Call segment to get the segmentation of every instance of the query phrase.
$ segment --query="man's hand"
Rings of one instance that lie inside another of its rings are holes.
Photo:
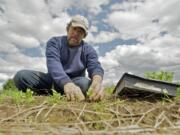
[[[92,83],[88,92],[89,99],[92,101],[95,101],[102,100],[102,99],[104,95],[104,93],[101,85],[102,83],[102,77],[98,75],[94,75],[92,81]]]
[[[73,83],[66,83],[64,86],[64,91],[66,96],[68,100],[73,101],[75,100],[80,101],[85,100],[85,98],[80,88]]]

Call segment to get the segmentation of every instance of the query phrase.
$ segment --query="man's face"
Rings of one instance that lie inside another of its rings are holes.
[[[70,26],[67,32],[68,42],[69,45],[72,46],[78,46],[81,42],[82,40],[85,36],[85,31],[80,27],[76,27]]]

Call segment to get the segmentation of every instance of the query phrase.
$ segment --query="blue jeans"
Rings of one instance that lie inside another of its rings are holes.
[[[23,91],[24,93],[28,88],[35,92],[35,94],[42,95],[52,95],[52,88],[56,90],[56,91],[62,93],[60,94],[64,94],[64,91],[63,86],[60,86],[56,84],[48,73],[43,73],[38,71],[28,70],[22,70],[17,72],[13,79],[15,84],[18,89]],[[73,83],[80,87],[84,95],[86,96],[86,94],[91,83],[91,82],[88,78],[84,77],[74,77],[76,78],[71,78]]]

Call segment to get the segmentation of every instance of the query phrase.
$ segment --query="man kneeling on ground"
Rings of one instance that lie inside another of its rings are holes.
[[[89,99],[93,101],[101,100],[103,97],[103,91],[101,86],[104,73],[104,71],[99,61],[98,60],[98,56],[96,52],[91,45],[90,45],[82,40],[88,35],[88,20],[82,16],[78,15],[73,17],[66,27],[67,31],[67,35],[65,36],[52,37],[47,43],[46,52],[46,56],[48,73],[43,73],[38,71],[26,70],[22,70],[16,73],[14,77],[14,81],[17,88],[25,92],[28,88],[32,90],[38,94],[52,94],[52,89],[53,87],[56,91],[66,95],[67,99],[72,101],[76,100],[80,101],[85,99],[88,89],[92,90]],[[85,72],[86,68],[88,72],[89,78],[85,77]]]

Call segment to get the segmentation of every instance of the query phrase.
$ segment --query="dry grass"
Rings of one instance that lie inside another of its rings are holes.
[[[152,98],[153,99],[138,99],[134,98],[116,99],[111,97],[104,100],[98,103],[82,102],[67,102],[63,104],[57,104],[49,105],[46,101],[46,97],[36,97],[36,104],[32,105],[19,105],[11,104],[11,102],[5,102],[0,105],[0,134],[35,134],[39,135],[52,134],[69,134],[73,135],[80,134],[119,134],[141,134],[146,135],[151,134],[179,134],[180,130],[180,99],[164,100],[160,99],[160,100]]]

